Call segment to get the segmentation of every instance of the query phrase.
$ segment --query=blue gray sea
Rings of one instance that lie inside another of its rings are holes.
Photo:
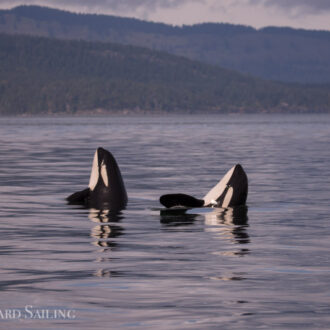
[[[330,329],[330,115],[189,115],[183,116],[117,117],[58,117],[0,118],[0,328],[15,329],[303,329]],[[95,149],[100,146],[111,151],[120,166],[129,199],[127,208],[119,214],[107,214],[66,204],[65,196],[87,187]],[[231,209],[192,209],[184,215],[160,215],[158,198],[163,194],[181,192],[201,198],[218,182],[228,169],[237,163],[241,163],[249,178],[247,209],[239,212]]]

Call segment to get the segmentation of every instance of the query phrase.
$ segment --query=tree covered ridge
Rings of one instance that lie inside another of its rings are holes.
[[[199,112],[204,111],[213,112],[304,111],[315,111],[330,112],[330,86],[318,85],[304,86],[269,82],[210,65],[205,64],[165,53],[132,46],[97,42],[59,40],[48,38],[1,34],[0,39],[0,114],[75,113],[81,111],[94,111],[98,109],[111,112],[128,110],[134,112],[144,111],[151,112]]]
[[[0,10],[0,32],[35,35],[65,39],[79,39],[127,44],[165,51],[169,53],[247,73],[267,79],[289,82],[316,83],[330,82],[330,31],[311,31],[299,29],[270,27],[258,30],[246,26],[227,24],[206,23],[180,27],[157,23],[147,22],[136,19],[102,15],[77,14],[49,8],[34,6],[22,6],[9,10]]]

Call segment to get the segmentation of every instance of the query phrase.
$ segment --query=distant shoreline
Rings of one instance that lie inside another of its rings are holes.
[[[267,111],[261,112],[251,112],[253,111],[245,112],[183,112],[185,111],[177,112],[155,112],[147,111],[135,112],[133,111],[129,112],[125,111],[109,112],[92,112],[80,111],[82,112],[70,113],[65,112],[57,113],[43,113],[33,114],[29,113],[21,114],[0,114],[0,119],[3,118],[47,118],[66,117],[70,118],[89,117],[97,118],[108,117],[151,117],[155,117],[194,116],[231,116],[236,117],[242,115],[250,116],[267,115],[283,115],[287,116],[292,115],[330,115],[330,112],[326,111],[323,112],[319,111],[309,111],[301,112],[297,111],[295,112],[291,111],[287,112],[271,112]]]

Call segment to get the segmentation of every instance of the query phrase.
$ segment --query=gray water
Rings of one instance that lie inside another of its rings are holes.
[[[330,115],[259,116],[233,116],[124,117],[68,118],[0,118],[0,298],[0,328],[13,329],[70,329],[136,329],[292,329],[329,329],[330,325],[330,208],[329,204],[330,190]],[[99,145],[114,153],[121,169],[129,199],[127,209],[120,214],[102,214],[66,204],[65,197],[71,193],[85,188],[88,184],[93,155]],[[178,192],[187,193],[200,198],[236,163],[241,163],[249,177],[248,211],[235,213],[231,210],[190,210],[187,215],[160,216],[158,199],[161,194]],[[50,311],[48,320],[41,310]],[[53,314],[62,311],[60,317]]]

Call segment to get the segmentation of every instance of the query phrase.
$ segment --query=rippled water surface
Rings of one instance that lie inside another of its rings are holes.
[[[290,328],[328,329],[330,324],[330,205],[330,117],[325,115],[301,116],[252,116],[224,116],[69,118],[0,118],[0,295],[0,328],[47,329],[83,328],[90,329],[149,329],[286,329]],[[87,187],[94,150],[100,145],[112,152],[119,163],[129,197],[128,208],[118,215],[106,215],[66,204],[65,196]],[[160,216],[158,197],[163,193],[182,192],[201,198],[235,163],[241,163],[248,174],[249,182],[248,211],[191,209],[187,215]],[[72,317],[46,318],[36,314],[40,309],[70,311]],[[4,316],[5,310],[19,310],[22,315],[10,318]],[[28,307],[34,311],[33,318],[24,310]]]

